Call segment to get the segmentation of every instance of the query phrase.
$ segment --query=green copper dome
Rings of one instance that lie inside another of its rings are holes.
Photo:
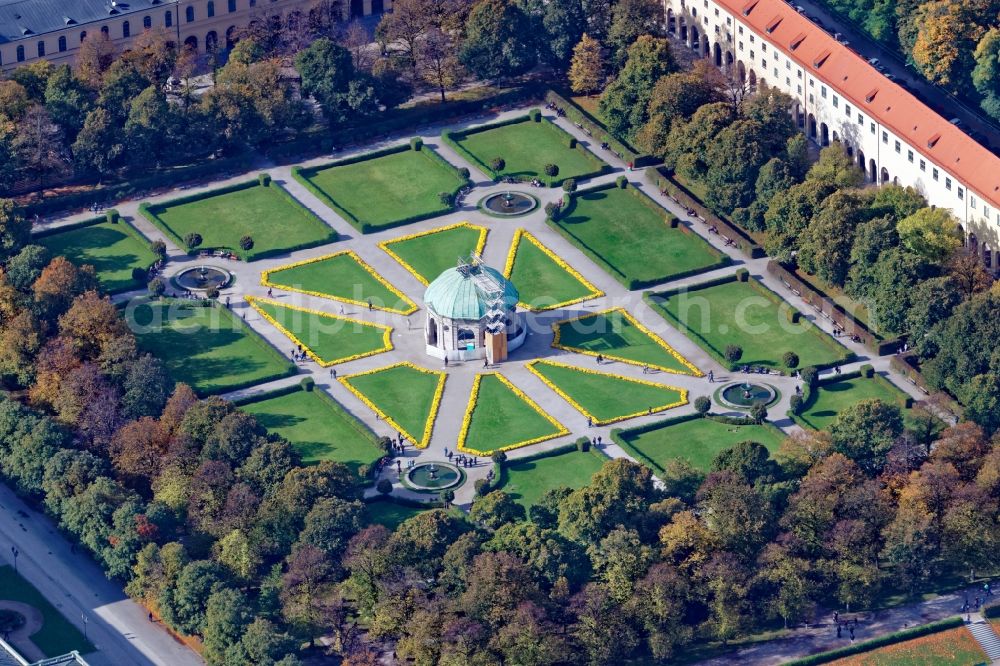
[[[424,296],[425,303],[434,313],[443,318],[462,320],[480,320],[487,314],[490,304],[490,291],[502,292],[506,309],[514,309],[519,301],[519,294],[516,288],[498,271],[482,264],[457,266],[446,270],[429,285]]]

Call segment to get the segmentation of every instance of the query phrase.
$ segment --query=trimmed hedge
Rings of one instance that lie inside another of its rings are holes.
[[[857,643],[792,661],[787,662],[786,666],[815,666],[835,661],[842,658],[867,652],[877,649],[962,626],[964,622],[959,615],[946,619],[884,635],[873,639]]]
[[[559,220],[569,215],[576,204],[576,198],[585,194],[618,188],[617,183],[609,183],[565,194],[564,198],[569,201],[557,212],[557,217],[548,216],[546,222],[570,243],[599,265],[617,281],[630,290],[637,290],[711,271],[730,265],[733,259],[709,244],[708,249],[719,258],[716,263],[703,267],[675,273],[664,277],[651,280],[630,279],[626,275],[606,261],[597,251],[560,224]],[[639,198],[642,203],[653,210],[657,215],[664,216],[667,226],[674,227],[673,222],[677,220],[671,213],[659,205],[638,188],[632,187],[625,190]],[[694,233],[684,225],[675,227],[682,233]]]
[[[470,135],[503,127],[526,122],[534,122],[528,114],[505,120],[459,131],[442,133],[442,141],[466,159],[477,166],[494,180],[499,180],[504,175],[494,170],[465,148],[455,137],[464,138]],[[612,172],[614,168],[605,163],[597,156],[575,142],[575,138],[557,125],[543,117],[537,122],[547,122],[551,128],[564,135],[569,147],[583,152],[591,160],[600,165],[595,171],[574,176],[573,179],[577,181],[596,177]],[[521,176],[512,178],[520,182],[529,182],[536,178],[550,187],[558,187],[569,177],[549,177],[543,173],[536,176]]]
[[[829,384],[856,379],[869,379],[873,381],[882,383],[892,390],[903,393],[901,404],[902,409],[911,409],[914,404],[913,398],[904,392],[883,376],[873,371],[870,376],[865,376],[865,368],[872,368],[866,364],[858,370],[838,375],[831,375],[817,379],[814,385],[804,384],[801,404],[797,412],[791,409],[785,414],[801,427],[808,430],[812,429],[800,415],[810,409],[818,398],[818,389]]]
[[[156,204],[143,203],[138,206],[139,212],[166,235],[173,240],[178,247],[195,256],[201,252],[217,250],[227,250],[246,260],[249,254],[237,244],[236,248],[220,246],[213,247],[201,245],[196,248],[188,248],[184,240],[159,218],[159,212],[168,207],[183,205],[217,196],[262,186],[262,177],[268,174],[260,174],[256,179],[226,186],[198,193],[190,194]],[[267,187],[280,193],[297,210],[303,215],[319,222],[329,231],[325,238],[288,247],[268,250],[253,253],[253,261],[332,243],[339,239],[338,233],[316,214],[297,200],[280,184],[271,181]]]
[[[606,143],[622,160],[632,163],[635,168],[650,166],[658,163],[659,159],[654,156],[638,152],[626,142],[612,136],[606,127],[597,119],[584,109],[571,100],[568,96],[557,91],[550,89],[545,96],[546,101],[562,108],[570,121],[580,125],[596,139]]]
[[[666,308],[654,308],[660,314],[666,318],[681,331],[691,337],[700,341],[704,349],[722,365],[732,371],[745,364],[739,361],[733,362],[726,360],[723,354],[715,350],[712,346],[699,332],[692,329],[678,319]],[[644,300],[651,305],[656,305],[656,299],[666,298],[683,292],[694,292],[704,288],[721,285],[739,280],[738,275],[734,274],[699,283],[691,288],[674,289],[658,292],[648,292],[643,295]],[[818,369],[824,369],[850,362],[856,359],[856,354],[828,337],[825,333],[813,324],[810,330],[812,334],[820,336],[827,344],[841,351],[842,355],[840,359],[827,363],[814,366]],[[760,281],[748,278],[747,283],[764,297],[772,301],[789,305],[790,312],[795,312],[794,308]],[[791,370],[784,374],[791,374],[795,370]]]
[[[456,209],[454,202],[458,193],[471,182],[460,170],[448,162],[435,151],[425,146],[420,138],[413,138],[410,143],[361,154],[348,158],[312,167],[294,166],[291,171],[292,177],[315,196],[332,209],[353,227],[363,234],[375,233],[450,213]],[[460,182],[450,191],[451,203],[447,211],[437,211],[410,216],[381,225],[375,225],[359,220],[351,213],[342,207],[327,193],[316,186],[311,180],[319,171],[353,164],[413,150],[447,167]],[[414,146],[419,140],[419,147]]]

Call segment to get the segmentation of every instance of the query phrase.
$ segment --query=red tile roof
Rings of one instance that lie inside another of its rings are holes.
[[[939,166],[959,180],[996,208],[1000,208],[1000,159],[900,86],[888,80],[856,53],[839,43],[829,34],[781,0],[716,0],[739,21],[745,24],[819,80],[824,81],[832,88]]]

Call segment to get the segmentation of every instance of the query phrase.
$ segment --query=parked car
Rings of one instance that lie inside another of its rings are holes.
[[[868,59],[868,63],[874,67],[878,68],[881,64],[878,58],[872,58]]]
[[[949,120],[949,122],[959,129],[963,128],[964,124],[960,118],[954,117]]]
[[[884,72],[885,77],[889,80],[892,81],[896,81],[896,76],[894,75],[890,72]]]
[[[800,14],[805,14],[805,9],[800,5],[794,5],[795,10]]]

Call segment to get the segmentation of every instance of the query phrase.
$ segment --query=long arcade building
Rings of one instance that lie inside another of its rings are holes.
[[[765,83],[790,95],[795,101],[793,113],[806,135],[824,147],[837,140],[864,171],[870,183],[896,183],[918,189],[931,205],[951,210],[961,224],[967,247],[976,252],[994,273],[1000,269],[1000,159],[897,84],[886,78],[865,60],[781,0],[664,0],[668,31],[720,67],[731,68],[753,88]]]
[[[134,38],[146,29],[165,29],[177,43],[185,45],[199,52],[232,47],[240,30],[248,26],[254,18],[297,11],[305,14],[324,3],[341,12],[344,19],[380,13],[391,8],[392,0],[0,0],[0,71],[8,71],[24,64],[43,59],[58,63],[72,62],[86,36],[104,33],[121,50],[127,50]]]

